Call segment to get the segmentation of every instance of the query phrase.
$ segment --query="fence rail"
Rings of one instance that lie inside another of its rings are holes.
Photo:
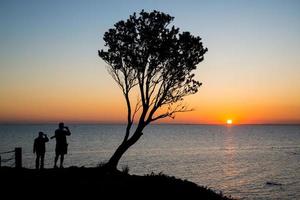
[[[13,160],[14,160],[14,162],[9,164],[8,166],[13,167],[11,166],[15,166],[15,168],[22,168],[22,148],[18,147],[17,147],[13,150],[4,152],[0,152],[0,167],[2,167],[2,163],[5,163],[6,164]],[[10,154],[10,153],[14,153],[15,154],[11,155],[11,157],[2,159],[1,155]]]
[[[15,152],[15,150],[11,150],[13,151],[0,152],[0,156],[2,154],[5,154]]]

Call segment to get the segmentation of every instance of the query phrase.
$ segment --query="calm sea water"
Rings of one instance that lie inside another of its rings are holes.
[[[242,199],[300,199],[300,126],[273,126],[255,125],[231,126],[185,125],[152,125],[147,127],[141,139],[125,154],[120,163],[120,167],[128,165],[132,174],[145,174],[153,172],[157,173],[161,172],[192,181],[201,185],[205,185],[217,191],[221,190],[225,194]],[[110,156],[123,138],[125,125],[76,125],[69,126],[73,134],[68,138],[69,152],[65,161],[65,166],[82,166],[91,167],[108,160]],[[32,152],[33,141],[39,131],[43,131],[52,137],[57,125],[0,125],[0,152],[10,150],[18,146],[23,147],[23,166],[30,168],[34,168],[34,156]],[[45,168],[53,167],[55,141],[51,140],[47,145]]]

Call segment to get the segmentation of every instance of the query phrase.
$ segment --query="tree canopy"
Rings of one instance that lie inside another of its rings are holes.
[[[163,105],[169,105],[182,100],[184,96],[196,93],[201,83],[194,79],[194,75],[193,70],[196,70],[196,65],[202,61],[207,48],[203,48],[202,42],[200,37],[191,35],[189,32],[179,32],[179,28],[172,26],[168,27],[174,18],[167,14],[156,11],[149,13],[142,11],[138,17],[135,13],[129,17],[126,21],[120,21],[115,24],[115,28],[111,28],[105,33],[104,38],[105,44],[109,49],[99,51],[99,55],[103,60],[109,64],[109,70],[112,76],[120,86],[124,94],[128,94],[132,88],[138,85],[140,88],[140,95],[143,107],[152,107],[155,111]],[[176,112],[184,110],[181,108],[172,109],[157,118],[172,116]],[[153,118],[153,113],[148,116],[147,121],[154,121],[157,117]]]

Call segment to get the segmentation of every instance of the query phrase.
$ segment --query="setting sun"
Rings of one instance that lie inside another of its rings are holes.
[[[232,120],[231,119],[227,119],[226,123],[228,124],[232,124]]]

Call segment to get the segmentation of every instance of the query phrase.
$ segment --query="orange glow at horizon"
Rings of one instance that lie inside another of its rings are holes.
[[[60,91],[56,92],[42,91],[42,90],[30,93],[28,92],[16,92],[10,91],[1,96],[0,103],[0,122],[54,122],[58,121],[87,122],[120,123],[126,123],[126,105],[122,95],[115,84],[111,83],[111,87],[97,89],[104,92],[93,93],[89,92],[76,92],[72,91],[64,92]],[[178,113],[174,119],[167,118],[157,121],[157,123],[178,123],[201,124],[223,124],[227,119],[231,119],[236,124],[285,123],[300,123],[300,106],[294,103],[294,106],[281,102],[272,102],[272,99],[260,100],[260,104],[252,101],[246,103],[241,100],[237,101],[233,104],[228,100],[222,99],[218,101],[208,96],[200,89],[199,93],[193,96],[189,96],[185,100],[195,111],[184,113]]]
[[[99,88],[95,85],[91,91],[81,89],[79,92],[75,90],[66,90],[65,88],[55,91],[48,89],[36,89],[32,91],[28,90],[21,91],[17,90],[7,90],[0,100],[0,122],[55,122],[60,121],[81,122],[126,123],[126,105],[123,96],[113,81],[105,87]],[[264,100],[265,97],[258,98],[255,102],[252,96],[252,101],[245,102],[243,98],[235,97],[235,102],[231,104],[231,99],[222,98],[224,99],[213,98],[205,93],[208,88],[203,88],[196,94],[185,98],[185,102],[187,102],[190,107],[195,109],[195,111],[184,113],[178,113],[174,119],[167,118],[157,121],[157,123],[177,123],[200,124],[223,124],[227,119],[231,119],[235,124],[287,123],[300,123],[300,106],[292,102],[290,104],[282,102],[274,102],[273,98],[269,97]],[[90,92],[98,90],[100,92]]]
[[[233,123],[231,119],[227,119],[226,123],[229,125],[231,125]]]

